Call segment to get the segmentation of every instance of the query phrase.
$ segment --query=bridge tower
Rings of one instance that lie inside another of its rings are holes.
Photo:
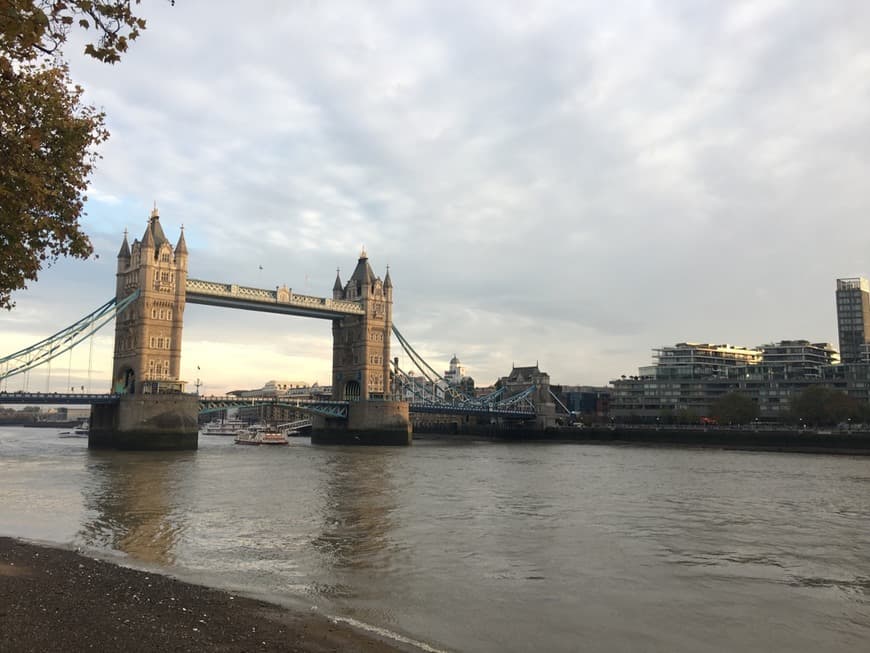
[[[348,281],[343,287],[338,272],[333,290],[333,299],[358,302],[366,310],[364,315],[347,317],[333,321],[333,372],[332,377],[333,399],[340,400],[359,401],[392,399],[390,383],[390,340],[392,324],[392,284],[388,269],[383,281],[373,273],[364,248],[355,269]]]
[[[118,404],[92,405],[88,447],[146,450],[196,449],[198,445],[198,396],[183,394],[183,382],[179,380],[183,315],[186,293],[188,253],[183,232],[174,248],[167,239],[160,224],[158,212],[155,205],[141,241],[135,239],[131,247],[125,235],[118,255],[116,277],[116,299],[120,300],[138,291],[140,296],[124,311],[116,317],[115,345],[111,391],[121,395]]]
[[[338,273],[333,289],[333,299],[355,302],[364,309],[363,315],[349,315],[333,320],[333,399],[349,401],[347,419],[341,422],[325,418],[315,420],[312,440],[313,444],[409,445],[412,439],[408,402],[394,400],[390,377],[390,341],[392,326],[393,287],[388,269],[383,281],[373,273],[364,248],[355,269],[347,283],[343,286]]]
[[[155,205],[141,241],[137,240],[129,247],[126,233],[118,255],[116,297],[119,301],[138,290],[140,297],[116,319],[115,345],[112,384],[112,392],[125,394],[174,393],[183,391],[183,383],[180,379],[181,344],[187,273],[188,255],[183,229],[175,247],[170,244],[160,224],[158,211]]]

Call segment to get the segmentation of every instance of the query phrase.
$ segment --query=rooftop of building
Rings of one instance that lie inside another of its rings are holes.
[[[841,278],[837,279],[836,284],[837,290],[860,290],[870,292],[870,283],[865,277],[854,277],[852,278]]]

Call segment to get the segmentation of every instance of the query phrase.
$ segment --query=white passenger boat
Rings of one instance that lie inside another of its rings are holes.
[[[229,436],[234,436],[249,426],[245,421],[236,419],[229,419],[227,420],[218,420],[210,422],[202,427],[201,432],[204,435]]]
[[[89,423],[87,420],[71,431],[60,432],[59,436],[61,438],[87,438],[89,435]]]
[[[235,444],[258,445],[288,445],[288,440],[286,434],[274,427],[262,426],[245,429],[239,431],[235,438]]]

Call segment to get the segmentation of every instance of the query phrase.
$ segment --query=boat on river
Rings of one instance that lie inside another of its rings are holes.
[[[256,445],[288,445],[287,435],[283,432],[274,427],[266,426],[259,426],[246,429],[239,431],[235,438],[235,444]]]
[[[89,435],[89,422],[86,420],[77,427],[76,427],[71,431],[65,431],[60,433],[58,437],[63,438],[87,438]]]
[[[229,436],[234,436],[244,429],[248,428],[248,423],[242,420],[234,419],[228,419],[226,420],[217,420],[207,423],[202,427],[201,432],[204,435]]]

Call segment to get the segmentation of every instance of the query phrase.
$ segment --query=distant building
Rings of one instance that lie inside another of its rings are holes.
[[[766,344],[760,348],[762,352],[761,369],[762,373],[774,378],[784,378],[802,376],[821,378],[823,367],[840,364],[841,354],[829,343],[812,343],[806,340],[785,340],[777,343]]]
[[[300,381],[269,380],[261,388],[246,390],[233,390],[226,394],[246,398],[287,398],[304,400],[329,398],[333,389],[329,386],[321,386],[317,383],[310,384]]]
[[[450,361],[448,370],[444,372],[444,378],[451,386],[459,386],[466,377],[466,368],[462,365],[455,353],[453,357]]]
[[[529,398],[536,408],[538,425],[544,428],[556,425],[556,412],[554,399],[551,393],[549,373],[542,372],[537,365],[531,366],[513,367],[509,375],[498,380],[494,386],[498,389],[504,388],[504,396],[500,401],[509,402],[512,397],[518,397],[527,391],[531,391]],[[530,389],[534,386],[534,390]]]
[[[609,413],[609,408],[611,389],[606,387],[555,385],[550,388],[564,407],[568,410],[572,417],[582,417],[594,420],[605,420]]]
[[[61,421],[86,420],[90,418],[91,412],[90,407],[81,408],[75,407],[59,407],[57,410],[57,419]]]
[[[760,349],[734,346],[727,344],[689,343],[679,343],[672,347],[664,347],[653,350],[654,367],[644,369],[647,374],[660,378],[685,378],[726,377],[737,368],[758,364],[763,356]]]
[[[654,365],[639,368],[639,376],[625,377],[612,381],[611,414],[616,419],[650,420],[670,415],[699,418],[709,416],[711,407],[718,398],[731,392],[742,392],[757,402],[762,415],[773,418],[784,415],[789,409],[789,399],[811,385],[823,384],[842,390],[858,398],[865,398],[869,390],[860,384],[861,375],[856,370],[844,375],[840,369],[838,352],[828,343],[812,343],[807,340],[787,340],[754,348],[688,343],[653,350]]]
[[[870,363],[870,284],[864,277],[836,279],[836,295],[838,330],[840,354],[843,363]]]

